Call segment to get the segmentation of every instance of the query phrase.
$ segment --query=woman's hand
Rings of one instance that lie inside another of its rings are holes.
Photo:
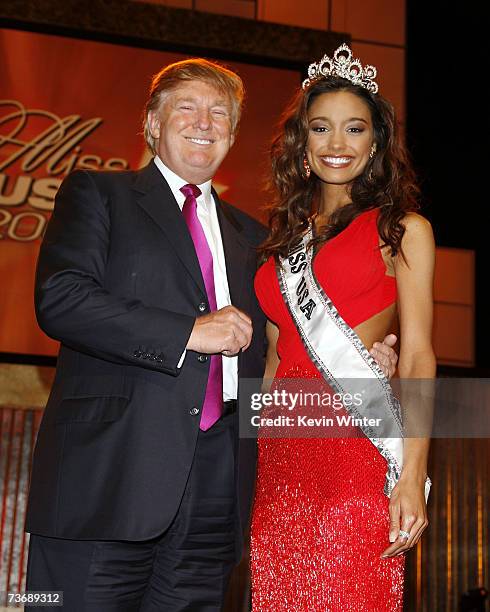
[[[371,348],[370,353],[376,361],[378,365],[388,379],[391,379],[395,372],[397,366],[398,356],[392,347],[394,347],[397,341],[397,336],[393,334],[390,334],[386,336],[382,342],[375,342]]]
[[[428,525],[427,510],[425,499],[425,478],[405,476],[403,474],[391,494],[389,509],[390,515],[390,524],[389,539],[392,543],[382,554],[382,558],[397,556],[405,552],[417,544],[423,532]],[[399,534],[400,530],[409,534],[408,538]]]

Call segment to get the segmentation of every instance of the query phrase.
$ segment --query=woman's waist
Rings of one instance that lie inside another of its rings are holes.
[[[275,374],[275,379],[294,378],[317,378],[321,376],[317,369],[306,353],[303,355],[299,355],[282,358],[281,359]]]

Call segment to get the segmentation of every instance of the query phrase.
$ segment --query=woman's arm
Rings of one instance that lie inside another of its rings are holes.
[[[406,229],[402,242],[402,248],[405,259],[399,253],[395,262],[401,342],[399,361],[399,372],[403,387],[403,379],[433,379],[436,371],[436,361],[432,346],[433,286],[435,247],[431,225],[426,219],[411,212],[403,221]],[[419,396],[412,406],[410,400],[404,405],[403,399],[405,422],[408,426],[408,436],[404,440],[404,463],[401,477],[390,498],[390,542],[394,543],[384,551],[383,556],[394,556],[404,552],[416,544],[428,523],[424,492],[427,473],[427,462],[430,439],[429,434],[432,415],[431,399],[420,399],[431,395],[427,393]],[[408,539],[399,537],[399,529],[411,534]],[[413,437],[417,429],[422,431],[421,437]]]
[[[279,331],[277,326],[269,320],[266,322],[266,330],[267,348],[265,370],[262,388],[262,392],[268,392],[280,361],[277,351],[277,342],[279,335]]]

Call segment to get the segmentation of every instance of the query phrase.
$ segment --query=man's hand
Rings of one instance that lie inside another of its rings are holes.
[[[197,318],[192,331],[186,349],[207,354],[222,354],[226,356],[232,356],[249,347],[252,337],[252,323],[250,318],[243,312],[233,306],[227,306],[219,310]]]
[[[382,343],[378,342],[374,343],[370,351],[370,353],[389,380],[395,374],[398,358],[398,354],[391,348],[397,343],[397,336],[393,334],[389,334],[384,339]]]

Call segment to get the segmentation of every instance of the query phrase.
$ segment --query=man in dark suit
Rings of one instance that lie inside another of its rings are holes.
[[[39,257],[36,286],[36,310],[40,326],[61,344],[56,377],[39,433],[34,459],[27,522],[31,536],[27,583],[28,590],[63,591],[65,609],[70,612],[164,612],[220,610],[231,569],[240,556],[242,526],[247,523],[252,483],[239,483],[236,402],[239,376],[259,379],[263,373],[265,319],[253,292],[257,245],[266,237],[264,228],[248,216],[220,200],[211,187],[211,180],[235,140],[244,89],[238,75],[214,63],[196,58],[165,67],[153,80],[145,115],[145,138],[155,157],[146,168],[136,172],[106,173],[78,171],[68,176],[61,186]],[[247,466],[253,471],[253,451]]]
[[[142,171],[117,173],[74,172],[63,182],[40,254],[36,288],[37,317],[43,330],[62,342],[56,378],[39,434],[34,460],[27,525],[32,534],[28,574],[29,590],[64,590],[65,608],[71,612],[79,610],[219,610],[231,568],[240,555],[241,533],[236,491],[237,424],[236,419],[237,375],[260,378],[263,373],[265,319],[252,291],[256,262],[255,248],[265,236],[264,227],[240,211],[220,201],[210,181],[234,142],[243,94],[242,81],[234,73],[204,60],[190,60],[167,67],[154,78],[146,111],[145,136],[156,158]],[[197,219],[212,255],[214,295],[210,296],[193,237]],[[208,375],[214,357],[218,362],[219,397],[208,393]],[[193,230],[181,211],[190,195],[188,185],[199,187],[189,197],[194,207]],[[212,403],[211,418],[203,425],[205,409]]]

